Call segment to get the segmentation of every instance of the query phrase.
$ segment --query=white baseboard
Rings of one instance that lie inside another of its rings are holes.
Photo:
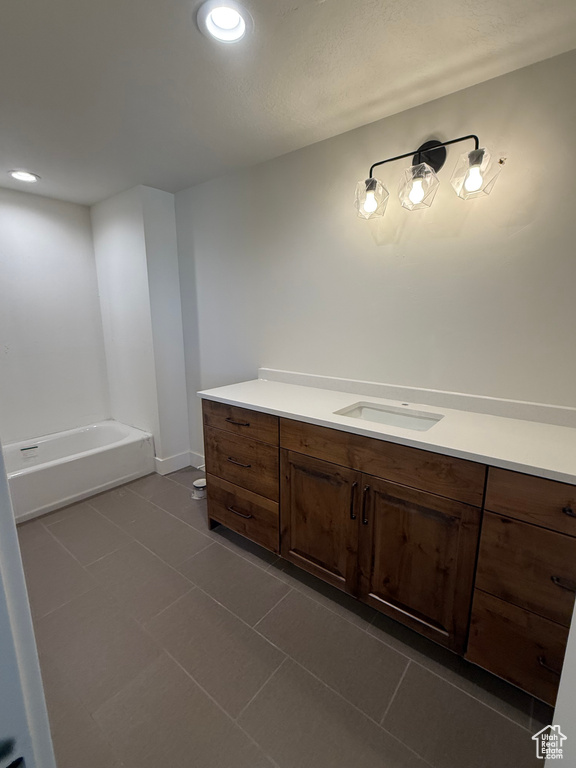
[[[182,453],[163,459],[156,457],[155,460],[156,473],[163,475],[169,474],[185,467],[190,466],[190,452],[187,451]]]
[[[205,469],[205,458],[203,454],[195,453],[197,452],[190,451],[189,455],[190,459],[190,465],[198,469],[203,470]]]
[[[183,468],[191,466],[195,468],[204,469],[204,455],[190,451],[169,457],[165,459],[155,458],[156,473],[163,475],[169,474]]]

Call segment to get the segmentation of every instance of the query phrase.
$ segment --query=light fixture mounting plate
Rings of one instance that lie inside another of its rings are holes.
[[[417,165],[421,163],[425,163],[431,167],[436,173],[442,168],[445,162],[447,153],[446,149],[439,140],[429,140],[421,145],[418,149],[417,153],[413,156],[412,164]]]

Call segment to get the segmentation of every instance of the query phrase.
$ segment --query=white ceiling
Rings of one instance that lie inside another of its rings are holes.
[[[236,45],[221,45],[200,35],[194,20],[198,0],[0,0],[0,185],[89,204],[141,183],[174,192],[236,168],[274,157],[542,59],[576,48],[576,0],[268,0],[245,0],[256,24],[252,35]],[[43,180],[33,187],[12,181],[5,172],[17,166],[39,173]]]

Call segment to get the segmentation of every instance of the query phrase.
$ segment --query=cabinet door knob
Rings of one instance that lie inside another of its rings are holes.
[[[357,519],[355,512],[355,494],[358,483],[354,481],[351,487],[350,506],[350,519],[353,520]]]
[[[546,657],[542,655],[538,657],[538,664],[545,669],[555,675],[560,676],[561,672],[553,668],[547,664]]]
[[[562,511],[563,513],[571,517],[576,517],[576,514],[570,505],[568,505],[564,507],[563,506]]]
[[[370,486],[366,485],[363,490],[362,513],[362,525],[368,525],[367,512],[367,502]]]
[[[236,460],[231,457],[228,457],[228,462],[232,463],[238,466],[245,468],[251,468],[251,464],[245,464],[240,462]]]
[[[246,519],[250,519],[254,516],[251,514],[245,514],[240,512],[231,506],[227,506],[226,509],[236,515],[242,518]]]
[[[556,576],[551,576],[552,582],[563,589],[576,593],[576,583],[561,578]]]
[[[225,417],[225,421],[231,424],[243,427],[249,427],[251,423],[245,422],[240,422],[235,420],[230,417]]]

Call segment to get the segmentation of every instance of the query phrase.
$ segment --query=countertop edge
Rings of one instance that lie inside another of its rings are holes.
[[[319,418],[304,415],[300,413],[291,413],[267,406],[255,405],[245,401],[213,394],[213,389],[196,392],[199,398],[256,411],[284,418],[333,429],[410,447],[502,469],[506,469],[524,474],[565,483],[576,486],[576,475],[570,474],[531,464],[525,464],[491,455],[436,445],[396,435],[377,432],[351,424],[346,425]]]

